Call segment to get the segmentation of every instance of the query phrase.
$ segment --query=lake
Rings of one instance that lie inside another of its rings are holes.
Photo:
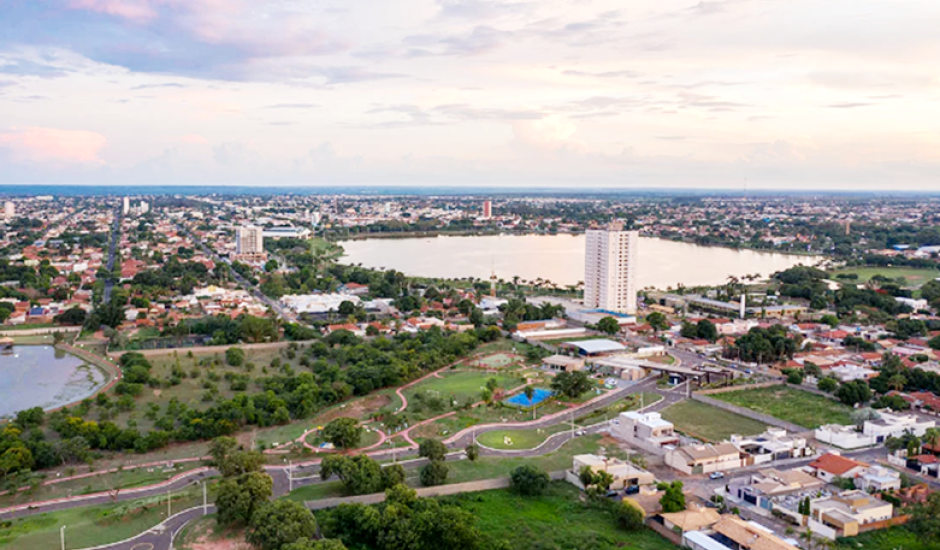
[[[92,395],[108,382],[108,375],[101,368],[85,363],[82,359],[48,346],[16,345],[10,353],[0,354],[0,418],[9,418],[19,411],[38,406],[49,409],[79,401]]]
[[[558,235],[448,236],[395,239],[379,238],[344,241],[340,243],[345,250],[344,263],[358,264],[371,268],[395,269],[408,275],[442,278],[459,278],[472,277],[488,279],[494,270],[498,277],[510,282],[515,275],[524,280],[546,279],[561,286],[576,284],[584,279],[584,259],[585,235]],[[801,256],[704,246],[653,238],[640,237],[639,241],[637,282],[640,288],[653,287],[661,289],[679,286],[719,285],[726,282],[728,277],[758,274],[765,277],[798,264],[811,265],[822,259],[818,256]]]

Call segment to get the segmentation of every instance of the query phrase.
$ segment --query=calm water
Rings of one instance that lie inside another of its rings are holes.
[[[88,397],[107,382],[107,375],[100,368],[86,364],[83,360],[55,349],[51,346],[15,346],[12,354],[0,354],[0,417],[10,417],[18,411],[38,406],[48,409],[74,402]]]
[[[509,236],[447,236],[405,239],[367,239],[341,242],[347,254],[342,262],[374,268],[395,269],[409,275],[448,278],[474,277],[488,279],[494,270],[498,277],[508,281],[517,276],[524,280],[546,279],[561,286],[576,284],[584,278],[584,235],[513,235]],[[637,282],[641,288],[652,287],[663,289],[677,286],[716,285],[726,282],[729,275],[740,276],[758,274],[764,277],[801,263],[811,265],[822,258],[736,250],[717,247],[704,247],[691,244],[641,237],[639,241]]]

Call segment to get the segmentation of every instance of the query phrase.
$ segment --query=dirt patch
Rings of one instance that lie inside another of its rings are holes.
[[[160,397],[162,394],[162,390],[158,389],[154,389],[153,391],[153,395],[156,397]]]
[[[187,534],[185,543],[180,546],[180,550],[251,550],[252,546],[245,541],[244,532],[239,530],[226,529],[222,531],[217,531],[215,522],[204,521],[196,525],[192,533]]]
[[[389,405],[392,401],[391,397],[387,395],[374,395],[349,402],[342,406],[338,406],[315,417],[312,422],[313,425],[321,425],[340,417],[347,417],[359,419],[364,419],[381,408]]]

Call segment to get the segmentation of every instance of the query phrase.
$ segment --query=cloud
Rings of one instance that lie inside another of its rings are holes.
[[[60,67],[51,64],[41,63],[27,59],[8,59],[0,59],[0,74],[4,74],[16,76],[36,77],[46,79],[66,77],[71,72]]]
[[[184,143],[191,144],[207,144],[208,140],[204,137],[200,135],[196,134],[187,134],[179,138],[179,141]]]
[[[154,89],[165,88],[185,88],[186,86],[179,83],[171,82],[169,83],[164,83],[144,84],[135,86],[130,89],[134,90]]]
[[[8,132],[0,134],[0,146],[8,150],[12,159],[17,162],[42,163],[104,164],[98,155],[100,151],[107,143],[106,138],[97,132],[35,127],[13,128]]]
[[[561,73],[567,76],[575,76],[601,78],[628,78],[632,79],[641,77],[644,74],[634,71],[627,70],[607,71],[594,72],[577,70],[566,70]]]
[[[319,105],[311,103],[283,103],[279,104],[275,104],[264,107],[267,109],[314,109],[320,107]]]
[[[559,115],[552,115],[538,120],[515,121],[512,125],[513,132],[517,142],[525,146],[541,149],[570,149],[580,150],[584,148],[584,144],[574,139],[578,128],[572,121]]]

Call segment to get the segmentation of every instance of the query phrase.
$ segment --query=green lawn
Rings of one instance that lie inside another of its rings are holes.
[[[732,434],[747,435],[762,433],[766,429],[765,425],[755,420],[695,401],[687,400],[670,406],[662,411],[662,417],[674,424],[676,429],[691,436],[707,441],[716,442],[728,439]]]
[[[634,410],[651,405],[664,399],[661,394],[653,392],[644,392],[641,394],[633,394],[626,396],[626,398],[607,407],[602,408],[577,418],[575,422],[581,425],[592,425],[608,419],[614,418],[620,413]]]
[[[409,408],[414,402],[414,395],[420,392],[432,392],[442,398],[452,398],[460,402],[464,402],[469,399],[479,400],[483,389],[487,381],[491,378],[496,378],[500,388],[509,389],[521,384],[522,380],[520,378],[503,374],[494,374],[482,372],[441,372],[442,378],[432,377],[408,389],[404,392],[409,401]]]
[[[863,533],[856,537],[838,539],[836,547],[837,550],[856,550],[860,549],[869,550],[940,550],[940,540],[928,541],[920,538],[906,526],[896,526],[891,528]]]
[[[716,394],[709,396],[717,399],[759,412],[808,428],[816,428],[822,425],[831,423],[847,425],[852,423],[850,418],[851,408],[831,399],[815,394],[781,385],[764,388],[743,390]]]
[[[607,511],[594,507],[588,507],[579,501],[579,490],[566,482],[553,482],[546,494],[538,497],[523,497],[509,490],[497,490],[457,495],[441,499],[446,502],[453,503],[470,512],[477,518],[476,525],[489,541],[506,541],[508,547],[515,550],[570,549],[612,550],[617,549],[640,550],[669,550],[678,548],[648,528],[633,533],[625,531],[618,527],[614,518]]]
[[[112,504],[79,508],[31,516],[14,520],[0,527],[0,548],[21,549],[49,549],[60,548],[59,530],[62,525],[66,526],[66,548],[85,548],[114,543],[134,536],[165,520],[167,516],[166,495]],[[202,504],[201,487],[196,486],[173,495],[173,513]]]
[[[919,287],[931,280],[940,276],[940,271],[933,269],[901,267],[852,267],[831,272],[832,280],[849,283],[856,282],[859,284],[868,282],[873,276],[880,275],[891,278],[905,277],[908,286],[913,287]],[[835,276],[841,273],[854,273],[860,277],[856,280],[840,279]]]
[[[545,429],[533,430],[501,430],[482,433],[477,437],[477,441],[484,446],[497,449],[529,449],[534,448],[541,444],[546,438],[553,434],[570,429],[570,427],[562,424],[559,424]],[[506,438],[511,442],[506,444]]]

